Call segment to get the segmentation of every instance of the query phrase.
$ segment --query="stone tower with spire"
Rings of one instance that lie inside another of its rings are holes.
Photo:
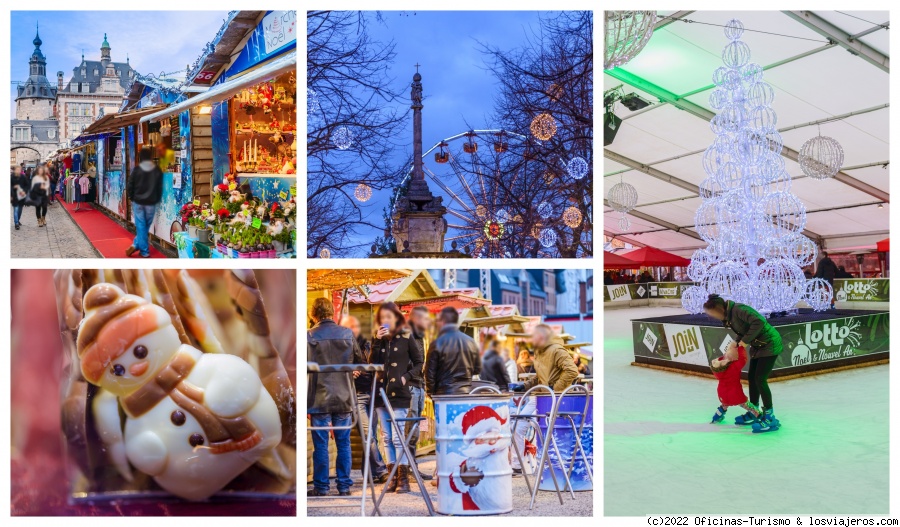
[[[57,89],[51,84],[46,76],[46,59],[41,50],[42,41],[39,35],[39,26],[33,41],[35,47],[29,60],[29,78],[18,86],[16,101],[16,119],[29,120],[47,120],[55,117],[55,108]]]
[[[396,203],[392,219],[392,235],[396,243],[398,253],[444,253],[444,240],[447,230],[447,223],[444,217],[446,209],[442,204],[442,198],[432,195],[425,178],[422,156],[422,90],[421,77],[418,66],[411,85],[411,108],[413,112],[413,163],[412,172],[403,194]]]

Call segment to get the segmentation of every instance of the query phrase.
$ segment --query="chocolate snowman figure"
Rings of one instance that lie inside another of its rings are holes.
[[[77,347],[84,378],[118,398],[118,405],[95,405],[98,423],[117,423],[119,405],[126,415],[123,443],[127,462],[150,476],[164,489],[185,499],[198,500],[208,498],[278,445],[281,439],[281,423],[275,402],[263,386],[256,371],[240,357],[224,354],[205,354],[189,345],[182,344],[168,312],[138,296],[126,294],[116,285],[101,283],[90,288],[82,301],[86,315],[78,331]],[[115,440],[115,425],[107,425],[105,432]],[[127,478],[127,468],[115,463]]]

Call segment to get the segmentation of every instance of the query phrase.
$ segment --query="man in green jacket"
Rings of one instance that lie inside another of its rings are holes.
[[[554,333],[551,327],[545,324],[540,324],[535,327],[532,336],[532,342],[535,354],[533,365],[536,375],[525,382],[524,389],[529,389],[534,386],[541,384],[549,386],[556,392],[561,392],[574,383],[578,375],[578,371],[571,357],[563,345],[562,339]]]

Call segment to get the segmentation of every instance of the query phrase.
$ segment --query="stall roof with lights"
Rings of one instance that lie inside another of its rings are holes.
[[[625,95],[636,94],[652,104],[634,111],[617,101],[611,110],[623,120],[611,145],[604,148],[604,197],[620,179],[637,188],[638,205],[630,214],[630,226],[622,231],[618,224],[620,214],[604,206],[604,233],[638,247],[652,246],[686,257],[705,244],[694,230],[694,215],[699,205],[698,185],[705,177],[700,155],[715,139],[708,122],[714,114],[709,105],[713,71],[722,64],[721,51],[727,42],[722,28],[732,17],[741,20],[745,28],[742,39],[750,46],[753,61],[765,67],[764,79],[775,88],[774,108],[783,140],[786,168],[793,179],[792,191],[807,205],[807,225],[805,234],[831,251],[872,246],[888,234],[889,202],[889,13],[885,11],[848,12],[808,11],[660,11],[653,35],[641,53],[625,65],[604,72],[604,90],[621,86]],[[819,181],[804,176],[795,157],[804,142],[820,132],[840,142],[845,156],[842,171],[833,179]]]
[[[362,285],[378,284],[387,281],[394,280],[398,281],[410,275],[412,271],[399,269],[309,269],[307,273],[307,291],[340,290],[358,287]]]

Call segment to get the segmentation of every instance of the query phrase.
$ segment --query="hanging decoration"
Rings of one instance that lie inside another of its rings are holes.
[[[805,302],[816,311],[819,312],[829,309],[833,296],[833,288],[826,280],[819,278],[814,278],[807,281],[804,297]]]
[[[331,140],[335,147],[341,150],[346,150],[352,146],[354,137],[352,132],[347,126],[340,126],[332,133]]]
[[[750,47],[740,40],[744,26],[736,19],[726,24],[725,34],[729,40],[722,53],[723,66],[713,72],[714,89],[709,98],[711,106],[719,111],[709,124],[716,137],[702,156],[702,164],[707,177],[700,185],[701,204],[695,215],[696,231],[709,245],[693,254],[687,275],[699,285],[688,288],[682,298],[683,307],[691,313],[699,313],[708,294],[718,294],[727,299],[747,304],[764,314],[791,310],[803,298],[812,298],[811,305],[823,296],[820,285],[811,286],[801,268],[816,260],[816,246],[802,235],[806,220],[805,206],[790,190],[790,175],[786,172],[781,154],[783,142],[776,129],[777,116],[770,106],[774,98],[774,91],[763,79],[763,69],[750,61]]]
[[[577,157],[572,158],[567,165],[567,171],[572,178],[576,180],[582,179],[588,172],[588,164],[583,158],[575,156]]]
[[[621,214],[621,220],[625,220],[626,228],[620,230],[627,230],[631,223],[627,220],[627,213],[634,209],[638,200],[638,196],[636,188],[620,179],[620,182],[611,187],[607,195],[607,203],[612,209]]]
[[[657,19],[656,11],[607,11],[604,25],[605,33],[604,52],[605,50],[604,70],[609,70],[627,63],[640,53],[646,45],[652,35]]]
[[[506,224],[510,221],[510,217],[508,211],[502,208],[496,212],[495,217],[496,221],[502,224]]]
[[[540,244],[544,247],[547,248],[553,247],[557,241],[557,233],[550,228],[546,228],[540,231],[539,239]]]
[[[543,200],[537,207],[537,211],[540,217],[544,219],[548,219],[553,213],[553,208],[551,204]]]
[[[372,191],[371,187],[364,183],[359,183],[354,192],[354,197],[361,202],[366,202],[370,199],[372,195]]]
[[[501,238],[505,230],[503,224],[495,220],[488,220],[485,224],[483,231],[486,238],[492,241],[495,241]]]
[[[624,215],[620,217],[617,223],[619,229],[621,233],[627,232],[630,228],[631,224],[629,218]]]
[[[819,135],[806,141],[801,147],[799,152],[798,161],[804,174],[814,179],[821,180],[832,178],[840,171],[844,158],[844,153],[842,147],[834,138]]]
[[[530,131],[534,137],[541,141],[546,141],[552,138],[557,133],[557,125],[555,120],[549,113],[543,113],[534,117],[530,125]]]
[[[562,218],[564,223],[570,228],[574,229],[581,225],[583,218],[582,214],[575,206],[569,206],[564,212]]]
[[[307,88],[307,117],[318,112],[320,108],[320,105],[318,93],[312,88]]]
[[[325,259],[326,259],[330,258],[331,254],[330,250],[328,248],[325,248],[321,249],[319,254],[320,258]]]

